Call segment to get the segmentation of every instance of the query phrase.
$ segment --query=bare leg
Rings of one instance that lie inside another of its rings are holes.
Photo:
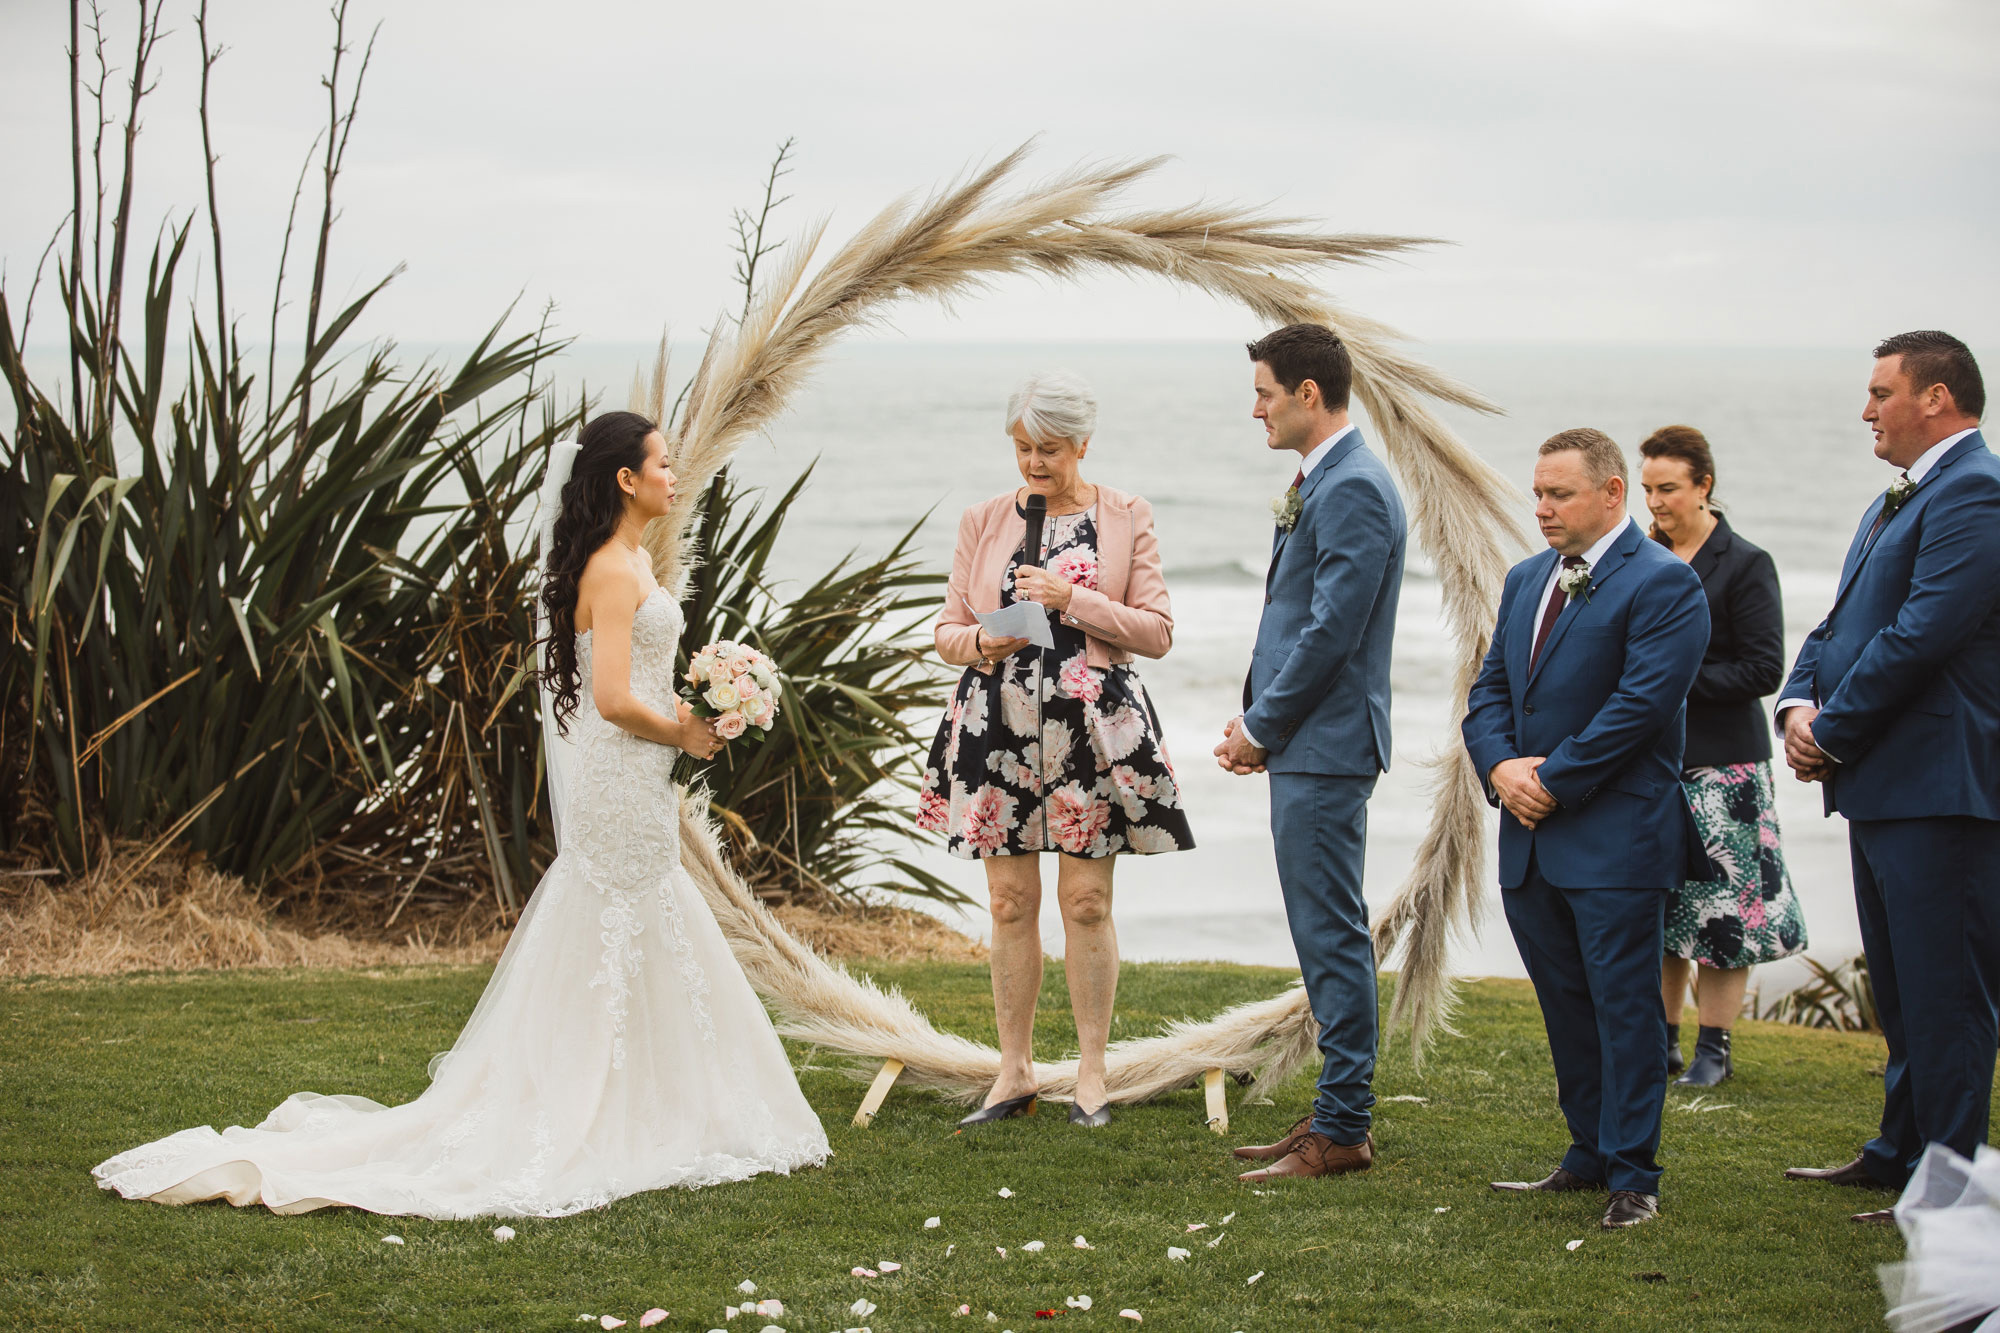
[[[984,1104],[988,1105],[1024,1095],[1037,1088],[1032,1056],[1032,1036],[1038,996],[1043,976],[1043,951],[1038,922],[1041,896],[1038,853],[986,858],[992,922],[990,965],[1001,1056],[998,1076]]]
[[[1666,1022],[1671,1025],[1680,1024],[1688,993],[1690,977],[1695,967],[1693,961],[1668,954],[1662,959],[1661,990]]]
[[[1058,895],[1066,936],[1064,965],[1079,1044],[1076,1103],[1088,1112],[1105,1105],[1105,1058],[1119,975],[1119,957],[1111,907],[1115,856],[1091,859],[1062,855],[1059,864]]]
[[[1704,966],[1699,969],[1696,985],[1696,999],[1700,1026],[1730,1030],[1741,1012],[1751,968],[1716,969]]]

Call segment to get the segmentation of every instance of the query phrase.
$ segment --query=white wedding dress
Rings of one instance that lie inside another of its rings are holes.
[[[801,1093],[777,1036],[696,886],[681,867],[674,750],[624,733],[597,714],[590,691],[590,635],[577,636],[581,692],[556,859],[532,896],[479,1003],[450,1051],[432,1061],[432,1083],[416,1100],[393,1108],[354,1095],[293,1094],[256,1128],[193,1128],[121,1154],[93,1169],[100,1186],[129,1198],[176,1204],[219,1198],[289,1214],[335,1205],[440,1219],[566,1215],[649,1190],[710,1185],[821,1163],[831,1155],[824,1131]],[[683,622],[674,600],[658,590],[639,608],[633,629],[632,690],[646,702],[671,716],[675,649]]]

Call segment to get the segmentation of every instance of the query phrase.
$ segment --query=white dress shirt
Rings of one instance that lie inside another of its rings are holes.
[[[1920,484],[1929,471],[1933,469],[1947,452],[1962,440],[1980,428],[1974,427],[1954,434],[1929,447],[1903,474],[1914,484]],[[1774,710],[1779,730],[1783,730],[1785,713],[1793,707],[1818,707],[1817,699],[1789,697],[1780,699]],[[1829,754],[1828,758],[1840,762]]]
[[[1586,564],[1594,568],[1634,522],[1628,515],[1624,522],[1617,524],[1584,552],[1582,557]],[[1538,603],[1533,623],[1538,634],[1541,622],[1564,568],[1562,561],[1558,560],[1546,583]]]

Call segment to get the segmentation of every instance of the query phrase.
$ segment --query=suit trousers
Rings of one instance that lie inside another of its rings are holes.
[[[1857,906],[1869,974],[1888,1048],[1880,1135],[1866,1145],[1862,1156],[1870,1172],[1886,1186],[1903,1187],[1928,1143],[1940,1142],[1969,1159],[1987,1138],[2000,1009],[2000,822],[1960,816],[1894,820],[1850,821],[1850,846]]]
[[[1360,1143],[1369,1133],[1373,1103],[1372,1080],[1377,1054],[1376,963],[1362,889],[1368,802],[1377,778],[1303,773],[1273,773],[1269,776],[1272,832],[1284,902],[1308,1000],[1319,1027],[1323,1067],[1314,1104],[1312,1129],[1345,1146]]]
[[[1559,1101],[1572,1140],[1561,1164],[1573,1173],[1616,1190],[1658,1194],[1661,1170],[1657,1160],[1666,1088],[1666,1027],[1660,989],[1666,891],[1628,888],[1559,888],[1548,883],[1532,859],[1522,885],[1502,891],[1505,913],[1541,1007],[1556,1072]]]

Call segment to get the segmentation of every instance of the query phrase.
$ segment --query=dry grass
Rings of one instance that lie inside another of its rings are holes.
[[[288,967],[353,968],[389,965],[486,963],[497,959],[507,940],[507,927],[495,918],[490,900],[459,904],[388,931],[345,918],[319,917],[303,904],[286,911],[260,898],[241,881],[193,858],[163,857],[135,871],[141,855],[128,851],[86,877],[67,882],[13,877],[0,880],[0,976],[105,976],[142,971]],[[892,906],[860,906],[832,901],[779,907],[777,917],[792,934],[826,957],[975,962],[986,959],[985,946],[924,913]]]

